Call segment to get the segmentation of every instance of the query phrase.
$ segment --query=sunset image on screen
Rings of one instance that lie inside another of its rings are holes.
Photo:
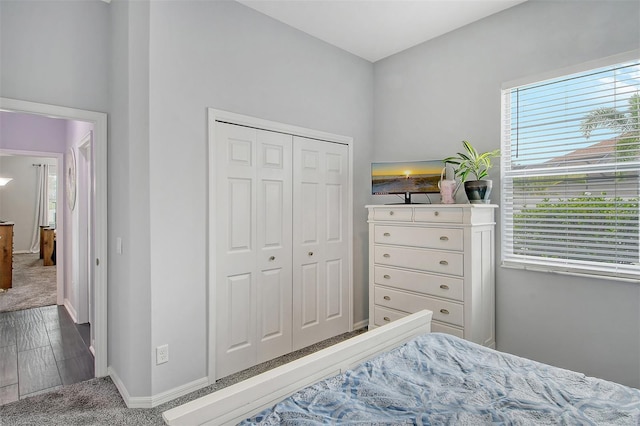
[[[393,162],[384,162],[372,163],[372,194],[378,194],[417,193],[431,193],[438,192],[437,184],[440,179],[440,174],[444,163],[440,160],[433,160],[431,161]]]

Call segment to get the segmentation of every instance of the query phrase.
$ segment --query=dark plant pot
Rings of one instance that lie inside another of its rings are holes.
[[[489,198],[492,188],[492,180],[475,180],[473,181],[468,181],[464,182],[465,191],[468,199],[470,203],[475,204],[485,203],[489,203]]]

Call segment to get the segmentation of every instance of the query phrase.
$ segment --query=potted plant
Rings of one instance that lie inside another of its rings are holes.
[[[488,203],[492,187],[492,181],[484,179],[488,174],[488,171],[491,167],[491,159],[500,155],[500,149],[487,152],[480,153],[467,141],[461,141],[466,152],[458,152],[456,156],[451,156],[444,159],[444,163],[453,165],[455,177],[459,177],[464,184],[466,194],[470,203]],[[475,180],[469,178],[473,176]]]

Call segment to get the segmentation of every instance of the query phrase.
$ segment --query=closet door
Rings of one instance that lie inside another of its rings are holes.
[[[234,125],[219,123],[216,128],[216,190],[216,223],[211,225],[216,227],[216,378],[223,377],[269,359],[291,351],[291,227],[292,195],[291,136]]]
[[[294,165],[293,180],[294,184],[293,259],[293,350],[299,349],[349,330],[349,306],[348,217],[348,149],[345,145],[298,137],[294,137]]]

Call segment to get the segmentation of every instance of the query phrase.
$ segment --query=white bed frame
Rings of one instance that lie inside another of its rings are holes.
[[[163,417],[167,424],[183,426],[194,425],[214,425],[235,424],[254,415],[303,388],[330,376],[338,374],[380,353],[387,351],[404,343],[419,335],[430,332],[432,312],[424,310],[370,331],[238,383],[164,412]]]

